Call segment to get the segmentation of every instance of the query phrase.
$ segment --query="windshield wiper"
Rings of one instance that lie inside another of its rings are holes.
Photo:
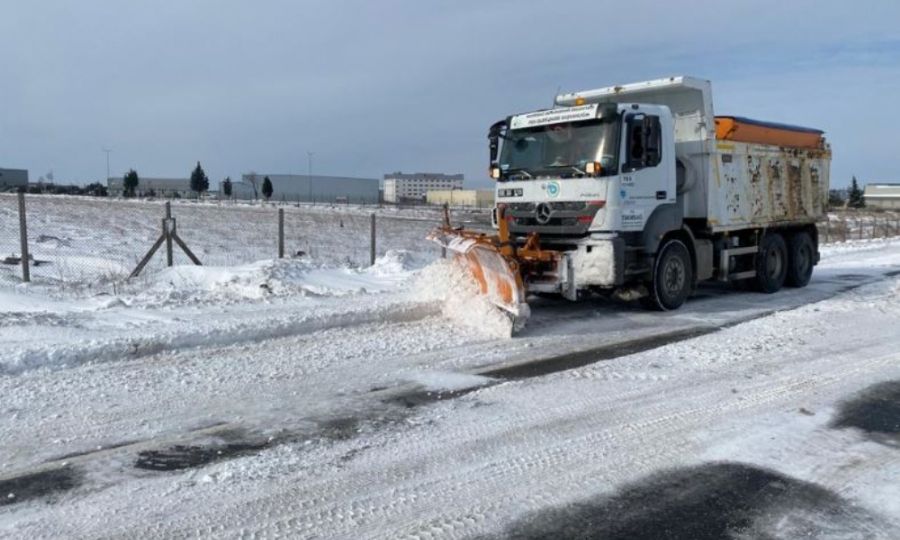
[[[576,172],[576,173],[586,177],[587,173],[586,172],[573,165],[567,164],[563,165],[548,165],[547,167],[548,169],[569,168]]]
[[[524,176],[528,179],[533,179],[534,175],[531,174],[522,168],[517,169],[512,169],[507,172],[507,178],[511,177],[516,174],[520,174]]]

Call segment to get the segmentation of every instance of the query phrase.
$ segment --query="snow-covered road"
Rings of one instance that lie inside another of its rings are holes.
[[[719,538],[729,529],[742,528],[748,537],[893,537],[900,526],[900,442],[897,437],[900,366],[900,242],[878,241],[828,249],[810,287],[768,296],[707,287],[678,312],[658,314],[592,300],[578,304],[541,300],[527,330],[513,339],[499,338],[490,317],[470,305],[442,310],[418,290],[441,290],[435,270],[356,277],[382,293],[313,297],[277,296],[268,302],[196,305],[173,313],[152,302],[87,306],[78,303],[15,311],[18,322],[0,326],[3,407],[0,428],[0,488],[11,491],[0,511],[0,534],[23,537],[253,535],[337,538],[464,537],[483,535],[640,537]],[[187,455],[173,472],[134,467],[145,456]],[[480,388],[439,401],[409,399],[421,385],[444,390]],[[861,422],[858,409],[887,415],[882,427]],[[547,358],[559,359],[546,373],[521,367]],[[672,336],[648,347],[630,346],[660,335]],[[473,375],[486,372],[507,375],[489,380]]]

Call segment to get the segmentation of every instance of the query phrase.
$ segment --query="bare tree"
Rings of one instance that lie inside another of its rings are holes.
[[[246,180],[250,183],[253,189],[254,193],[254,199],[258,199],[260,179],[258,175],[255,171],[249,171],[245,176]]]

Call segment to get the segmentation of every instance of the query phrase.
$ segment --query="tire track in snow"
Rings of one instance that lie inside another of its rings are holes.
[[[490,492],[498,493],[519,481],[527,479],[532,471],[576,471],[558,473],[556,483],[588,489],[594,482],[576,462],[603,463],[601,470],[618,468],[610,459],[614,449],[623,445],[623,438],[632,441],[632,447],[651,447],[653,451],[631,456],[620,465],[646,470],[654,469],[661,462],[673,462],[691,450],[691,440],[676,437],[690,427],[696,428],[724,415],[750,412],[780,402],[800,392],[807,394],[842,381],[853,375],[875,370],[896,360],[889,354],[873,357],[858,366],[847,365],[845,369],[817,381],[806,377],[785,377],[777,383],[760,382],[753,392],[743,391],[740,399],[725,400],[729,390],[715,389],[698,396],[695,389],[699,381],[687,381],[678,391],[694,395],[697,405],[681,412],[664,414],[672,405],[661,398],[656,404],[642,409],[640,421],[610,421],[609,427],[601,431],[592,431],[549,445],[542,446],[535,452],[480,464],[465,471],[456,471],[406,486],[401,484],[415,478],[388,470],[379,475],[368,474],[359,484],[391,485],[390,497],[381,492],[365,497],[347,497],[356,482],[334,486],[317,484],[280,494],[271,501],[257,499],[254,504],[263,506],[266,526],[255,532],[265,534],[280,531],[327,531],[331,534],[360,532],[361,518],[394,520],[399,507],[411,507],[431,493],[438,492],[441,498],[467,493],[475,486],[491,484]],[[482,502],[397,532],[399,537],[426,538],[453,530],[455,523],[482,523],[492,515],[491,506],[508,508],[527,500],[526,507],[542,507],[549,501],[546,497],[520,490],[496,498],[496,502],[486,508]],[[459,435],[451,434],[420,448],[419,452],[438,462],[449,453],[474,453],[471,449],[454,447],[442,452],[449,439],[488,441],[488,449],[483,441],[478,452],[495,455],[508,445],[507,433],[492,433],[488,430],[475,429]],[[592,414],[583,411],[598,410],[609,403],[600,397],[577,400],[545,417],[532,412],[508,419],[510,424],[520,424],[526,419],[530,420],[529,430],[559,424],[559,417],[568,418],[570,411],[581,411],[574,420],[577,427],[589,426]],[[317,495],[314,502],[292,504],[311,492]],[[651,441],[671,438],[672,444],[654,448]],[[305,512],[330,499],[330,505],[310,514]],[[216,531],[225,532],[230,530],[225,523]],[[502,391],[502,387],[488,391]]]
[[[241,343],[252,343],[331,329],[358,326],[380,322],[413,322],[440,314],[440,307],[431,302],[411,302],[397,305],[380,306],[372,310],[332,312],[313,317],[289,316],[285,318],[267,317],[260,321],[246,322],[210,328],[198,333],[166,332],[164,328],[152,336],[123,337],[95,343],[81,344],[75,349],[60,351],[58,345],[45,347],[39,346],[17,352],[0,365],[0,376],[16,375],[33,369],[46,368],[75,367],[89,362],[96,363],[143,358],[161,353],[197,347],[217,347]]]
[[[684,421],[678,416],[671,415],[631,425],[622,426],[612,433],[607,433],[606,438],[594,439],[575,439],[581,445],[590,444],[595,446],[605,440],[608,446],[618,444],[616,433],[627,432],[632,434],[632,439],[640,439],[642,433],[649,428],[658,428],[656,433],[669,433],[660,427],[666,422],[677,425],[684,425]],[[530,470],[541,470],[551,467],[558,467],[562,460],[566,459],[567,454],[570,450],[569,444],[557,446],[553,452],[545,452],[544,458],[533,458],[525,461],[525,465],[504,469],[504,471],[525,469]],[[396,503],[386,506],[374,504],[369,500],[357,504],[348,513],[337,510],[331,512],[339,522],[348,520],[356,522],[363,517],[381,513],[387,515],[388,511],[397,508]],[[786,384],[782,385],[783,390],[774,393],[772,398],[768,398],[766,392],[760,392],[761,399],[757,401],[762,404],[767,404],[782,395],[791,393],[804,388],[804,384],[798,383],[794,385]],[[686,447],[680,446],[677,452],[660,452],[647,458],[646,464],[657,463],[660,458],[673,459]],[[709,407],[699,407],[695,410],[684,411],[681,416],[691,417],[699,415],[703,410],[709,410]],[[583,410],[586,405],[596,405],[596,402],[578,402],[573,408]],[[418,499],[415,495],[416,491],[410,491],[407,497],[401,497],[403,501],[414,501]],[[755,406],[756,402],[740,407],[734,407],[733,411],[740,411]],[[457,483],[457,490],[462,493],[470,482]],[[529,499],[534,504],[546,502],[543,498]],[[853,285],[847,290],[851,290],[868,283]],[[473,519],[478,522],[476,518],[467,518],[467,523]],[[603,458],[595,453],[588,455]],[[720,412],[725,409],[711,409]],[[643,466],[643,462],[636,462]]]

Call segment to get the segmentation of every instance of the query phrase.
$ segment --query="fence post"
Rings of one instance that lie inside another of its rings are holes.
[[[859,233],[858,237],[861,241],[862,238],[863,240],[864,224],[862,220],[861,217],[857,216],[857,221],[859,229]]]
[[[370,265],[374,265],[376,257],[376,215],[374,212],[370,214]]]
[[[826,216],[825,225],[825,244],[829,243],[829,232],[830,226],[829,228],[830,223],[830,219]]]
[[[24,282],[30,282],[29,254],[28,251],[27,232],[25,198],[24,192],[18,192],[18,199],[19,222],[20,234],[20,242],[22,277]]]
[[[284,258],[284,209],[279,207],[278,214],[278,259]]]
[[[173,265],[173,243],[171,233],[169,226],[171,222],[171,209],[170,202],[165,202],[165,218],[163,221],[163,235],[165,236],[166,248],[167,266],[172,267]]]

